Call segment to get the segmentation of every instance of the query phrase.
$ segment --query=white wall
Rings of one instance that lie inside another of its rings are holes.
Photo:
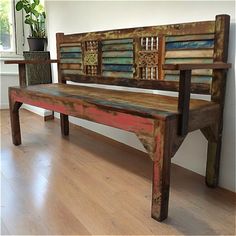
[[[55,37],[56,32],[72,33],[79,32],[94,31],[119,28],[126,28],[138,26],[144,26],[202,20],[213,20],[217,14],[231,14],[231,24],[229,56],[229,61],[235,65],[235,10],[234,2],[219,1],[215,1],[206,2],[202,1],[196,2],[150,2],[146,1],[140,2],[102,2],[56,1],[48,0],[46,4],[48,30],[49,48],[51,52],[51,58],[56,58]],[[220,174],[220,186],[235,191],[235,145],[235,75],[234,77],[235,67],[229,71],[228,76],[224,121],[222,156]],[[205,139],[198,130],[190,133],[173,159],[173,162],[179,165],[203,175],[205,174],[205,170],[207,143]],[[134,134],[133,134],[75,118],[71,118],[71,121],[87,128],[103,134],[114,139],[139,149],[144,151],[144,149]],[[55,76],[54,81],[56,81],[56,73],[54,70]]]

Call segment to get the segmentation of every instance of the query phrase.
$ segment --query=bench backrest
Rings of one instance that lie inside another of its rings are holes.
[[[229,33],[229,15],[218,15],[214,21],[207,21],[178,24],[115,30],[66,35],[62,33],[57,33],[57,48],[58,58],[60,61],[58,69],[59,75],[59,82],[65,83],[67,81],[126,86],[153,89],[161,89],[174,91],[178,90],[179,71],[165,71],[161,68],[163,64],[193,63],[200,63],[227,62],[228,41]],[[206,94],[218,94],[222,92],[220,86],[225,86],[222,77],[225,77],[225,73],[216,70],[206,69],[192,70],[192,92]]]

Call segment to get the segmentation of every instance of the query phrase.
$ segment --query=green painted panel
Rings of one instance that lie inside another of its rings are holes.
[[[102,74],[104,76],[111,77],[126,78],[133,78],[133,73],[131,72],[117,72],[103,71]]]
[[[210,76],[194,76],[194,74],[191,78],[191,82],[196,83],[211,83],[212,77]],[[179,79],[179,75],[165,75],[165,78],[163,78],[167,81],[178,81]]]
[[[60,51],[63,52],[81,52],[81,50],[82,52],[81,47],[61,47]]]
[[[122,72],[120,71],[127,72],[133,72],[133,66],[131,65],[111,65],[107,64],[109,65],[104,65],[102,66],[102,70],[107,71],[118,71]]]
[[[81,70],[62,70],[62,73],[65,74],[77,74],[82,75],[83,73],[83,71]]]
[[[73,52],[74,53],[68,52],[62,52],[61,54],[61,58],[82,58],[82,53],[81,53],[75,52],[77,53]]]
[[[205,63],[203,64],[209,63],[213,63],[213,59],[199,58],[174,58],[172,59],[167,59],[165,60],[165,64],[174,64],[189,63],[193,63],[191,64],[198,63]]]
[[[82,58],[78,58],[76,59],[62,59],[61,58],[60,63],[73,63],[71,64],[76,63],[82,63]]]
[[[188,41],[203,40],[214,39],[214,34],[205,34],[201,35],[191,35],[175,36],[169,36],[165,38],[165,41],[168,42],[175,42]]]
[[[131,64],[132,66],[133,62],[133,58],[103,58],[102,61],[103,64]]]
[[[106,51],[108,52],[103,52],[102,55],[102,57],[133,57],[133,51]]]
[[[133,43],[133,39],[119,39],[115,40],[106,40],[102,41],[102,45],[117,44],[124,44],[131,43],[132,44]]]
[[[106,45],[102,46],[102,51],[120,51],[133,50],[133,44],[113,44],[111,45]]]

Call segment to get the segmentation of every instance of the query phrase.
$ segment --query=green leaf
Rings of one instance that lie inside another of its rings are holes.
[[[40,0],[34,0],[34,2],[37,6],[40,2]]]
[[[19,1],[18,3],[17,1],[16,7],[17,12],[18,11],[22,10],[23,6],[23,2]]]
[[[36,19],[39,15],[39,14],[36,10],[32,10],[32,13],[35,15]]]

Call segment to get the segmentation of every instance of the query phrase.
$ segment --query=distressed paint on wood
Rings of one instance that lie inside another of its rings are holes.
[[[188,41],[203,40],[207,40],[214,39],[214,34],[205,34],[201,35],[191,35],[175,36],[170,36],[166,37],[166,42],[177,42]]]
[[[78,34],[65,35],[64,38],[63,43],[69,43],[77,41],[98,40],[108,40],[129,38],[146,37],[150,37],[162,35],[171,36],[183,35],[206,34],[210,34],[215,32],[215,21],[203,21],[201,22],[183,23],[179,24],[175,24],[156,26],[125,29],[110,30],[97,32],[93,32]]]
[[[209,83],[210,85],[212,78],[211,76],[205,76],[193,75],[191,79],[191,82],[196,83]],[[171,74],[173,75],[166,74],[165,76],[165,80],[168,81],[178,81],[179,79],[179,75]]]
[[[118,78],[112,77],[106,77],[99,75],[93,76],[93,77],[85,75],[73,76],[75,75],[65,75],[62,80],[69,81],[80,83],[94,83],[108,85],[126,86],[131,87],[150,89],[166,90],[171,91],[179,91],[179,83],[176,81],[155,80],[135,79]],[[210,85],[206,83],[205,84],[199,83],[192,83],[191,86],[191,91],[192,93],[201,94],[210,94]]]
[[[60,71],[62,72],[60,73],[65,74],[70,74],[79,75],[83,74],[83,72],[80,68],[80,70],[76,69],[64,69]]]
[[[165,57],[166,58],[213,58],[213,50],[211,49],[206,49],[204,50],[187,50],[171,51],[167,51]]]
[[[214,40],[207,40],[203,41],[192,41],[176,42],[172,42],[166,43],[166,50],[179,50],[184,49],[188,50],[193,49],[198,49],[213,48],[214,44]]]
[[[132,65],[133,63],[133,58],[102,58],[102,64],[123,64]]]
[[[122,51],[133,50],[133,44],[111,44],[109,45],[103,45],[102,47],[102,51]]]
[[[64,64],[67,63],[75,64],[76,62],[76,64],[81,63],[82,63],[82,58],[78,58],[74,59],[61,59],[60,62],[61,63],[63,64],[64,62]]]
[[[197,70],[192,70],[192,75],[201,75],[212,76],[212,69],[195,69]],[[165,74],[172,75],[178,75],[180,74],[179,70],[165,70]]]
[[[82,58],[82,54],[80,53],[73,53],[63,52],[62,51],[61,56],[62,59],[70,58],[74,59],[72,58]]]
[[[213,63],[213,59],[199,58],[170,58],[172,59],[167,59],[165,60],[165,64],[186,64],[184,63],[191,64],[189,63],[196,64],[201,63],[203,64],[210,63],[208,64]]]
[[[102,74],[104,76],[112,77],[125,78],[133,78],[133,72],[113,71],[103,71]]]
[[[78,70],[82,70],[82,64],[61,64],[61,69]]]
[[[57,112],[85,119],[117,128],[121,128],[121,129],[136,133],[140,133],[149,136],[153,135],[154,129],[154,120],[149,118],[124,113],[116,111],[112,112],[108,110],[85,102],[72,100],[70,102],[62,99],[48,99],[47,97],[41,96],[39,100],[38,95],[25,93],[21,90],[11,90],[11,96],[12,100],[16,101],[20,101],[24,103],[44,108],[49,110],[53,110]]]
[[[116,44],[125,44],[129,43],[127,44],[133,43],[133,39],[121,39],[117,40],[113,39],[115,40],[106,40],[102,41],[102,45],[108,45],[113,44],[111,45]]]
[[[61,47],[60,50],[62,52],[81,52],[81,50],[82,52],[81,47]]]
[[[110,71],[125,72],[133,72],[133,66],[131,65],[103,65],[102,68],[103,71]]]
[[[133,56],[133,51],[107,51],[109,52],[104,52],[102,53],[102,57],[109,57],[111,58],[116,57],[120,58],[118,57],[125,57],[132,58]]]

